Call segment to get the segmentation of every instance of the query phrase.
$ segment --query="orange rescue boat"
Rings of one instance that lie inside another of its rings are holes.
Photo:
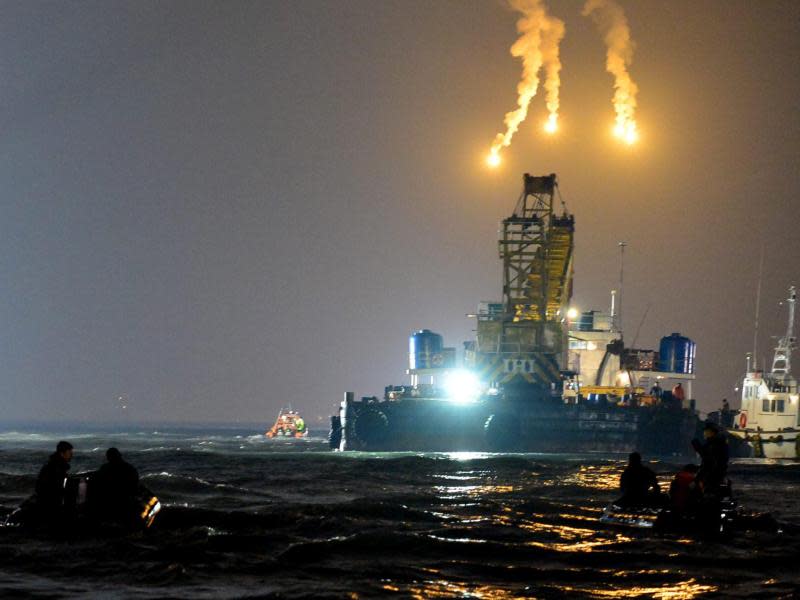
[[[305,422],[297,412],[290,409],[281,409],[275,423],[265,434],[268,438],[283,437],[302,438],[308,436],[308,431]]]

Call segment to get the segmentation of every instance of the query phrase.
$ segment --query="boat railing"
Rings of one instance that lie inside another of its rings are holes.
[[[505,355],[512,356],[530,354],[543,351],[542,347],[537,345],[509,342],[502,343],[482,344],[477,347],[476,351],[484,355]]]

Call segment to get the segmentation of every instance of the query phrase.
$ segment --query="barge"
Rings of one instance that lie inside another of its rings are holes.
[[[523,190],[511,215],[502,221],[498,248],[503,267],[502,300],[481,303],[476,314],[476,339],[464,343],[462,363],[456,365],[456,349],[445,347],[441,336],[423,329],[410,336],[408,384],[386,386],[382,396],[357,397],[348,391],[331,420],[330,444],[332,449],[372,451],[444,451],[576,453],[622,453],[636,450],[651,455],[688,455],[701,424],[691,398],[696,344],[678,333],[662,338],[658,351],[625,347],[613,291],[610,312],[590,311],[579,313],[571,307],[573,274],[575,220],[562,201],[558,213],[555,206],[558,185],[556,175],[537,176],[523,175]]]

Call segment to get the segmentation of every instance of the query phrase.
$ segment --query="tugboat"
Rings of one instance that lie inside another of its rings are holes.
[[[477,339],[465,342],[463,364],[456,366],[456,349],[444,347],[442,336],[425,329],[410,335],[409,370],[410,384],[387,386],[381,399],[375,396],[358,399],[347,391],[336,415],[331,416],[330,448],[340,450],[395,451],[510,451],[566,453],[588,452],[625,453],[637,450],[650,455],[685,455],[691,452],[690,442],[701,426],[691,398],[696,344],[677,333],[663,338],[659,351],[625,348],[612,292],[611,312],[587,311],[580,313],[571,307],[575,221],[562,201],[560,215],[554,207],[557,190],[556,174],[539,176],[523,175],[523,189],[512,215],[502,221],[498,247],[503,266],[502,300],[482,303],[477,311]]]
[[[749,367],[743,381],[740,411],[734,417],[732,427],[728,427],[728,434],[747,442],[754,457],[776,459],[800,458],[800,412],[798,408],[800,397],[797,380],[791,374],[791,353],[797,344],[793,333],[796,298],[796,289],[791,285],[787,301],[789,310],[786,334],[779,340],[775,349],[771,371],[765,374],[754,366],[752,371]]]
[[[282,408],[274,424],[265,434],[269,438],[283,437],[300,438],[308,437],[308,430],[304,421],[298,413],[288,408]]]

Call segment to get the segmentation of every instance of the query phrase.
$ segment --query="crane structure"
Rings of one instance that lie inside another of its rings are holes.
[[[503,268],[502,303],[487,303],[485,310],[479,310],[476,341],[467,347],[466,360],[486,381],[502,384],[518,381],[550,387],[561,380],[561,371],[565,369],[568,343],[567,312],[572,293],[574,236],[574,219],[563,206],[560,216],[555,212],[554,203],[557,186],[556,174],[535,177],[525,173],[523,190],[511,216],[503,220],[498,242]]]

